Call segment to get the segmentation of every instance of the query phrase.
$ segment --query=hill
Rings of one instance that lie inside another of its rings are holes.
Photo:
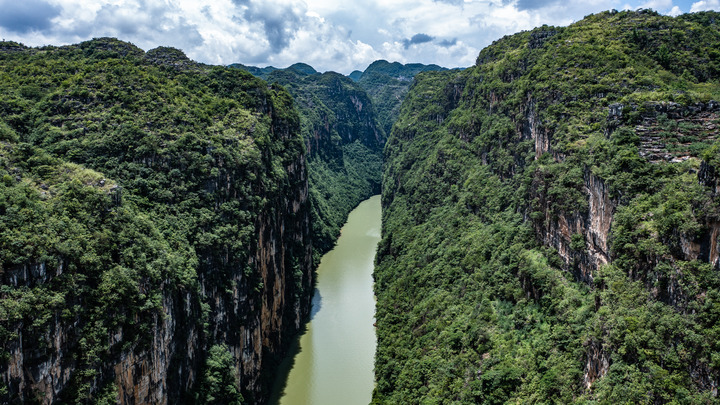
[[[272,66],[268,66],[263,68],[252,66],[247,66],[239,63],[229,65],[229,67],[245,70],[255,76],[265,80],[270,73],[278,69]]]
[[[447,69],[434,64],[426,65],[417,63],[403,64],[396,62],[391,63],[384,60],[374,61],[361,75],[354,74],[357,79],[353,78],[363,88],[367,91],[377,111],[378,119],[386,133],[390,133],[393,123],[397,120],[400,110],[400,106],[414,78],[418,73],[428,71],[442,71]]]

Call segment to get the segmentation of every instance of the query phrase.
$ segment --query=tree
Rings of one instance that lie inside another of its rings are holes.
[[[208,404],[240,405],[244,403],[244,399],[239,391],[238,384],[238,378],[234,366],[234,360],[226,345],[216,345],[211,346],[199,393],[199,403]]]

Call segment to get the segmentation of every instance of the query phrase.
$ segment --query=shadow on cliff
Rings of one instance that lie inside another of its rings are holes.
[[[287,386],[289,375],[295,364],[295,360],[302,350],[300,346],[300,339],[307,331],[309,322],[313,320],[322,307],[322,298],[319,290],[316,287],[313,294],[310,316],[309,320],[304,324],[293,339],[289,347],[288,351],[283,360],[278,366],[275,374],[271,392],[268,403],[270,405],[279,405],[282,397],[285,393],[285,389]]]

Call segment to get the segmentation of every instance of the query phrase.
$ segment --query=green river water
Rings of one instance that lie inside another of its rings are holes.
[[[270,403],[285,405],[361,404],[366,405],[370,402],[374,383],[373,371],[376,342],[374,323],[375,304],[373,292],[373,265],[377,244],[380,240],[381,218],[380,196],[375,196],[363,202],[351,212],[334,249],[324,255],[318,268],[317,285],[313,298],[311,319],[306,330],[294,344],[288,357],[280,367]]]

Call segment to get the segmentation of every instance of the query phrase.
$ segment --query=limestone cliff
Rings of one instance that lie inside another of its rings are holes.
[[[673,18],[642,10],[595,14],[567,27],[542,27],[502,38],[480,52],[476,65],[462,72],[421,73],[415,79],[388,140],[383,185],[383,238],[379,246],[376,270],[378,344],[374,403],[410,403],[422,401],[454,401],[458,403],[609,402],[665,403],[674,400],[714,402],[720,380],[717,332],[720,319],[715,302],[720,290],[718,259],[717,141],[720,58],[717,13],[697,13]]]
[[[0,69],[5,76],[0,104],[0,217],[2,222],[0,272],[0,403],[58,403],[106,401],[124,403],[192,403],[200,398],[209,348],[220,344],[232,355],[238,387],[246,403],[264,402],[271,372],[308,313],[312,279],[312,251],[307,170],[299,119],[288,93],[237,70],[193,63],[177,50],[162,47],[146,53],[130,44],[111,39],[98,39],[75,46],[38,48],[0,46]]]

